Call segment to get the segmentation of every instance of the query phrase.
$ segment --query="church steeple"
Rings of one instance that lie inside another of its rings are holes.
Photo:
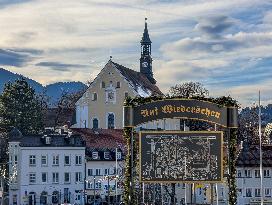
[[[152,42],[151,42],[148,31],[147,24],[147,18],[145,18],[145,27],[141,42],[141,49],[140,68],[140,72],[144,74],[149,80],[151,83],[156,84],[156,80],[153,77],[152,66],[151,47]]]

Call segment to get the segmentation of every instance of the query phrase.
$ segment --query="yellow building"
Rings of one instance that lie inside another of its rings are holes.
[[[91,128],[98,129],[96,128],[109,129],[119,129],[123,127],[123,104],[125,97],[129,96],[133,97],[137,96],[146,97],[153,95],[162,95],[162,93],[156,85],[156,81],[153,77],[152,66],[151,47],[151,43],[148,32],[147,26],[147,22],[145,22],[145,27],[141,43],[140,72],[132,70],[114,62],[110,59],[91,84],[90,86],[76,104],[76,124],[72,127],[81,128]]]

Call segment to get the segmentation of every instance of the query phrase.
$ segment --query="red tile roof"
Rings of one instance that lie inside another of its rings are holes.
[[[86,142],[86,147],[91,148],[95,148],[102,149],[100,148],[109,149],[121,148],[122,151],[125,151],[125,140],[123,136],[123,130],[121,129],[99,129],[95,130],[86,128],[73,128],[72,131],[76,134],[80,134]]]

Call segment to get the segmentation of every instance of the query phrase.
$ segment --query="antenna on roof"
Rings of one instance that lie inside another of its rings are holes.
[[[110,54],[110,60],[112,60],[112,56]]]

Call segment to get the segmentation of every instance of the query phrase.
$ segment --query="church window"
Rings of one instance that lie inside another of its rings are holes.
[[[125,92],[125,97],[126,99],[129,95],[128,92]]]
[[[118,80],[116,88],[120,88],[121,86],[121,84]]]
[[[103,80],[101,83],[101,88],[105,88],[105,82]]]
[[[115,118],[113,113],[109,113],[108,116],[108,129],[114,129],[115,125],[115,119],[113,118]]]
[[[98,129],[98,120],[99,119],[95,118],[93,120],[93,129]]]
[[[92,98],[93,101],[96,101],[97,99],[97,93],[93,93]]]

